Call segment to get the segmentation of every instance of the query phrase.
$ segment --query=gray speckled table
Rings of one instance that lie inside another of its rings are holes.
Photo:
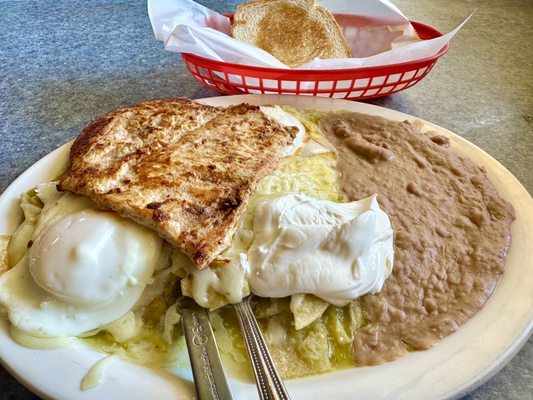
[[[94,117],[116,107],[151,98],[186,96],[194,98],[213,96],[218,94],[200,86],[189,76],[178,55],[163,51],[161,43],[154,40],[147,15],[145,2],[117,1],[6,1],[0,0],[0,193],[28,167],[45,155],[73,137]],[[496,158],[518,178],[531,194],[533,187],[533,46],[533,3],[529,0],[454,0],[443,2],[436,0],[395,0],[396,4],[411,18],[448,32],[473,10],[477,13],[455,39],[451,51],[439,62],[426,80],[410,90],[370,102],[414,115],[447,128],[475,143]],[[512,361],[486,383],[463,399],[533,399],[533,343],[531,339]],[[36,398],[0,367],[0,399],[29,399]],[[238,1],[207,1],[203,3],[222,12],[231,12]]]

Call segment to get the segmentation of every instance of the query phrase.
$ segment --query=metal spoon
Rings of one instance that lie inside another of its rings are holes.
[[[186,308],[181,309],[182,325],[190,359],[197,396],[198,400],[232,400],[233,398],[224,371],[209,318],[207,310],[200,307]]]

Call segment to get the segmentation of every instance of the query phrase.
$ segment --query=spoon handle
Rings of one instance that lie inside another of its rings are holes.
[[[204,309],[199,307],[194,309],[188,308],[181,309],[182,325],[185,337],[192,369],[197,396],[198,400],[233,400],[232,396],[224,371],[209,318],[208,312]]]

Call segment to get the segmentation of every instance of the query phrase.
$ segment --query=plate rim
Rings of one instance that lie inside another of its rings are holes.
[[[442,127],[409,114],[370,104],[337,99],[280,95],[236,95],[232,96],[219,96],[199,99],[195,100],[208,104],[221,105],[236,104],[242,102],[248,102],[252,104],[286,104],[304,108],[325,109],[342,105],[348,109],[357,108],[359,112],[363,112],[398,120],[406,119],[411,120],[416,119],[422,121],[425,127],[443,134],[451,138],[453,149],[459,153],[473,151],[477,158],[490,161],[489,175],[497,169],[498,174],[505,178],[505,184],[515,190],[513,198],[506,198],[507,193],[502,193],[498,187],[499,194],[513,203],[516,196],[526,200],[525,209],[520,210],[515,206],[517,213],[517,221],[519,215],[525,219],[524,224],[533,230],[533,201],[527,191],[517,179],[498,161],[479,147],[460,136]],[[457,398],[469,392],[484,383],[500,370],[522,347],[527,341],[533,330],[533,306],[529,306],[529,322],[525,322],[525,327],[503,351],[499,351],[492,363],[462,383],[441,394],[440,398]],[[62,152],[67,152],[70,141],[45,156],[28,168],[13,181],[0,196],[0,212],[10,216],[14,211],[14,207],[18,207],[14,201],[7,196],[26,180],[30,179],[45,161],[50,162],[60,157]],[[6,370],[27,388],[45,398],[56,396],[58,393],[51,394],[46,390],[26,378],[24,372],[12,367],[5,359],[4,351],[0,345],[0,361]],[[309,386],[309,380],[320,381],[329,380],[334,376],[363,370],[361,368],[355,368],[327,374],[288,381],[287,385],[290,391],[295,388],[295,382],[303,382]],[[237,392],[245,397],[252,391],[255,393],[255,385],[239,382],[232,378],[232,389],[237,388]],[[373,369],[387,366],[410,357],[412,353],[401,359],[375,367],[364,367],[363,369]],[[483,310],[487,309],[501,285],[501,281]],[[80,392],[80,398],[90,398],[91,392]],[[533,243],[533,235],[525,236],[526,243]],[[0,337],[4,339],[6,331],[0,325]],[[444,339],[435,347],[424,352],[417,352],[427,354],[449,338]],[[529,260],[533,260],[533,251],[525,255]],[[3,210],[5,201],[13,203],[7,206],[8,211]],[[477,315],[475,315],[458,332],[462,331]],[[510,254],[514,247],[515,240],[513,232],[513,241],[511,245]],[[97,397],[102,394],[97,391],[93,391]],[[312,390],[316,392],[316,387]],[[404,398],[413,398],[408,396]]]

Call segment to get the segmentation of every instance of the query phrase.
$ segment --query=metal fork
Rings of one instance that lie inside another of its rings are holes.
[[[288,400],[290,399],[283,382],[276,369],[250,305],[251,295],[234,305],[238,318],[243,336],[252,365],[260,398],[262,400]]]

